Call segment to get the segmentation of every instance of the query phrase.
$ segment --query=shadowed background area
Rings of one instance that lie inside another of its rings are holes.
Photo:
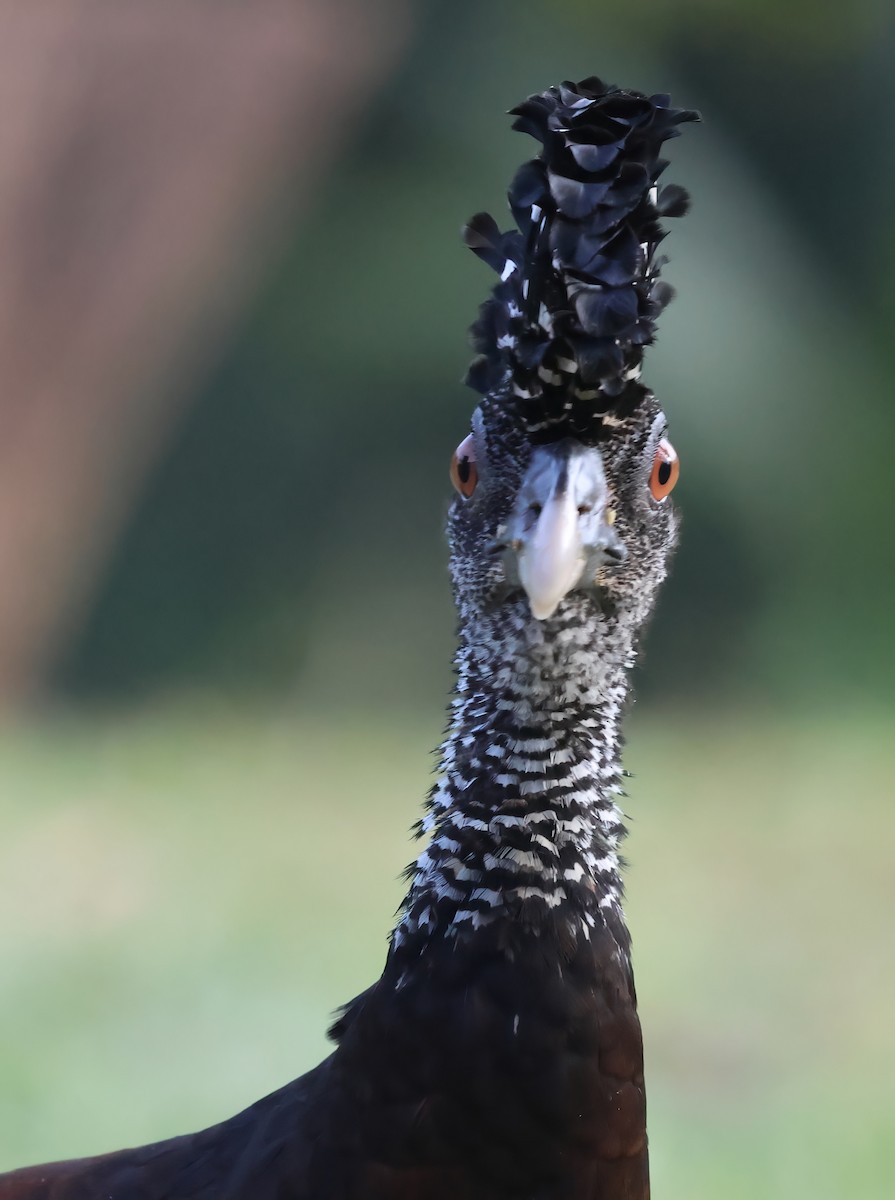
[[[870,1],[840,10],[756,0],[643,2],[630,17],[575,0],[429,3],[320,0],[125,5],[80,0],[25,7],[6,0],[0,6],[0,695],[7,720],[0,750],[0,1167],[146,1141],[216,1121],[307,1068],[323,1053],[327,1014],[377,976],[449,683],[453,624],[441,528],[448,495],[447,462],[476,400],[459,382],[470,354],[464,334],[492,279],[458,241],[461,224],[481,207],[503,217],[505,186],[531,146],[510,131],[505,109],[555,80],[593,74],[701,109],[706,123],[671,145],[668,178],[692,190],[694,212],[672,228],[666,277],[679,289],[644,374],[666,405],[681,463],[682,547],[650,635],[631,730],[630,912],[646,1045],[656,1195],[671,1197],[886,1197],[895,1117],[893,794],[890,462],[895,434],[891,289],[895,20]]]

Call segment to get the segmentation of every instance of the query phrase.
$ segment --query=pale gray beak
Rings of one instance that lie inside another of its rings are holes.
[[[568,439],[555,444],[535,448],[508,525],[505,561],[509,580],[518,582],[527,593],[533,617],[542,621],[553,615],[563,598],[575,588],[594,589],[597,574],[605,565],[616,565],[625,559],[625,550],[612,525],[609,490],[599,450]]]
[[[538,517],[529,537],[520,547],[518,555],[518,572],[521,583],[529,598],[532,615],[540,621],[552,615],[561,600],[576,584],[582,573],[586,558],[578,524],[578,512],[573,496],[568,491],[550,496]]]

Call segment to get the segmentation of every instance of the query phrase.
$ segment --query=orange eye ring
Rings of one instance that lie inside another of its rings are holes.
[[[450,470],[451,482],[458,493],[465,499],[469,499],[475,491],[478,481],[478,474],[475,457],[473,437],[471,433],[459,445],[452,458]]]
[[[657,448],[649,483],[651,495],[656,502],[661,503],[665,501],[677,482],[679,475],[680,466],[677,454],[669,440],[662,438]]]

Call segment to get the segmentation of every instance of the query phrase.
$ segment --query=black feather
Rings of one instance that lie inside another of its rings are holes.
[[[678,134],[680,124],[700,119],[695,111],[671,108],[669,97],[622,90],[591,77],[579,83],[563,82],[513,108],[514,127],[541,142],[541,154],[518,169],[507,196],[518,229],[503,233],[488,214],[477,214],[464,231],[467,245],[502,276],[471,330],[478,356],[467,374],[467,383],[484,394],[502,395],[520,406],[533,439],[545,442],[573,434],[593,441],[600,438],[607,413],[618,419],[632,412],[647,391],[638,380],[643,348],[655,339],[656,319],[674,292],[657,278],[665,260],[655,252],[666,233],[659,219],[684,215],[690,202],[685,190],[677,185],[655,187],[668,162],[658,156],[664,142]]]

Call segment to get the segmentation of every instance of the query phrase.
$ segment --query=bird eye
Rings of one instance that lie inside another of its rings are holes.
[[[472,496],[477,486],[478,476],[475,458],[473,434],[469,434],[463,441],[454,453],[451,464],[450,473],[452,484],[460,495],[467,499]]]
[[[673,489],[679,477],[679,459],[670,441],[663,438],[658,444],[650,478],[650,490],[654,500],[661,503],[666,499]]]

